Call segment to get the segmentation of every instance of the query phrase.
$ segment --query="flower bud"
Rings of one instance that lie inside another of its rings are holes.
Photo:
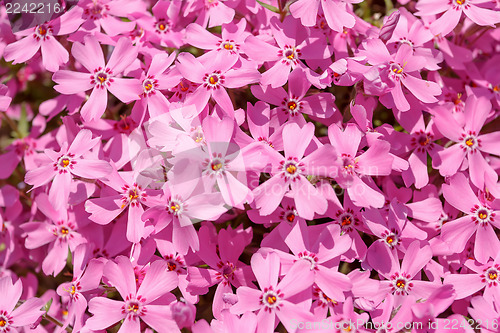
[[[387,18],[384,23],[380,30],[379,37],[385,42],[390,39],[399,20],[400,14],[401,13],[397,10],[392,13]]]
[[[177,324],[180,329],[187,327],[191,327],[193,324],[195,319],[196,309],[194,305],[187,302],[181,298],[181,300],[170,305],[171,310],[173,319],[175,320]]]

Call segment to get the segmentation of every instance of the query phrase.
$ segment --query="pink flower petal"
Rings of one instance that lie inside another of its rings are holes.
[[[104,68],[104,56],[101,47],[99,43],[95,37],[85,37],[85,45],[75,42],[72,47],[72,54],[75,59],[81,64],[91,73],[93,73],[95,69],[100,68],[98,67]]]
[[[20,279],[13,284],[10,276],[5,276],[0,279],[0,292],[3,296],[0,300],[0,308],[7,312],[7,313],[11,313],[21,296],[23,287],[22,286],[22,282]]]
[[[124,301],[118,301],[109,299],[102,297],[95,297],[90,300],[89,305],[89,311],[94,315],[88,319],[85,324],[86,327],[92,330],[100,330],[105,329],[113,325],[119,321],[125,318],[125,314],[122,314],[122,308],[124,305]]]
[[[446,201],[456,208],[467,214],[471,214],[471,209],[476,205],[480,206],[480,202],[470,187],[469,182],[463,174],[459,173],[450,180],[450,184],[443,184],[442,187],[444,197]]]
[[[162,333],[176,332],[180,332],[180,331],[176,323],[172,318],[170,310],[168,306],[158,305],[147,305],[146,308],[147,312],[141,316],[141,319],[157,332]],[[134,333],[139,331],[135,330]]]
[[[36,322],[39,317],[45,313],[41,309],[45,303],[42,299],[36,298],[30,298],[17,308],[11,313],[13,325],[17,327],[27,326]]]
[[[142,88],[139,80],[134,79],[120,78],[115,77],[110,85],[108,89],[114,96],[124,103],[129,103],[135,100],[140,99],[140,95],[142,92]]]
[[[62,94],[68,94],[66,95],[76,94],[80,92],[87,91],[95,86],[91,83],[90,74],[86,73],[75,72],[66,70],[61,70],[53,74],[52,80],[58,84],[53,88],[57,91]]]
[[[131,65],[134,60],[136,60],[138,53],[137,47],[133,45],[129,38],[122,37],[118,41],[114,49],[108,62],[106,67],[112,70],[114,75],[116,75],[123,72],[127,67]]]
[[[69,54],[65,48],[54,38],[47,38],[41,45],[41,51],[43,63],[44,67],[49,71],[54,72],[58,70],[60,66],[68,62],[69,58]]]
[[[83,120],[87,122],[99,119],[103,115],[105,111],[107,106],[108,94],[106,89],[95,87],[92,92],[89,99],[87,101],[83,106],[80,111]]]
[[[117,195],[115,196],[105,197],[99,198],[95,198],[87,200],[85,204],[85,210],[92,215],[89,218],[89,219],[99,224],[107,224],[115,218],[123,211],[125,207],[121,208],[122,202],[122,195]]]
[[[104,275],[109,281],[119,292],[123,299],[130,295],[136,295],[136,283],[134,271],[132,265],[130,261],[127,257],[122,256],[118,256],[115,260],[117,262],[111,261],[107,262],[104,268]]]

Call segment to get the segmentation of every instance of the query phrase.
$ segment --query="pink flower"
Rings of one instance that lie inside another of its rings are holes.
[[[65,207],[58,209],[52,206],[47,195],[42,193],[36,197],[36,203],[38,208],[49,220],[42,222],[29,222],[25,223],[21,226],[24,231],[26,236],[25,245],[27,249],[35,249],[50,243],[48,254],[42,262],[42,269],[45,274],[52,274],[55,276],[61,272],[66,265],[68,254],[68,250],[72,252],[75,251],[76,247],[81,244],[87,241],[79,232],[79,227],[85,224],[82,217],[76,218],[77,214],[72,211],[69,215]],[[79,223],[73,222],[78,221]]]
[[[62,16],[56,19],[19,33],[17,34],[25,37],[20,39],[16,42],[7,45],[4,56],[6,61],[13,61],[13,64],[24,63],[33,57],[39,49],[41,49],[42,61],[44,68],[52,72],[57,71],[62,65],[67,63],[69,59],[69,53],[54,36],[66,35],[78,29],[82,21],[78,19],[79,12],[74,8]]]
[[[225,88],[235,88],[244,86],[251,83],[257,82],[260,77],[260,73],[256,69],[250,68],[240,68],[239,70],[233,69],[233,65],[237,62],[237,58],[233,57],[216,57],[213,61],[203,58],[202,62],[189,53],[183,53],[178,56],[177,67],[180,73],[187,79],[200,85],[193,93],[187,96],[185,104],[195,104],[199,113],[206,105],[211,96],[215,101],[228,115],[232,116],[234,112],[234,108],[231,100]]]
[[[53,76],[53,80],[58,84],[53,88],[60,93],[69,95],[78,93],[93,89],[89,98],[80,111],[83,119],[87,122],[100,118],[106,109],[108,99],[107,94],[108,90],[122,102],[127,103],[138,99],[141,92],[141,86],[137,80],[123,78],[119,75],[137,58],[137,50],[132,44],[130,40],[126,38],[119,39],[113,52],[107,63],[105,63],[105,59],[100,45],[95,37],[86,37],[84,46],[78,42],[73,44],[72,50],[72,54],[75,59],[87,69],[89,73],[85,73],[63,70],[57,71]]]
[[[243,45],[243,51],[247,54],[250,59],[260,63],[265,62],[273,62],[269,69],[263,74],[260,83],[265,86],[270,85],[274,88],[282,86],[287,82],[290,72],[297,67],[303,68],[306,72],[309,80],[319,86],[316,73],[312,73],[310,69],[301,62],[301,59],[325,59],[331,55],[331,51],[326,43],[323,35],[314,36],[308,39],[307,32],[299,29],[297,20],[288,15],[282,23],[275,16],[271,20],[271,27],[274,39],[278,45],[274,46],[252,35],[248,37]]]
[[[104,268],[104,275],[112,286],[116,288],[123,300],[119,301],[103,297],[95,297],[89,301],[89,311],[94,315],[86,321],[85,327],[92,330],[98,330],[105,329],[123,319],[121,330],[129,332],[140,332],[141,319],[149,326],[160,333],[181,332],[171,315],[168,304],[176,298],[169,292],[177,286],[177,275],[168,270],[166,262],[162,260],[156,260],[148,267],[142,282],[137,283],[132,264],[128,258],[119,255],[114,261],[108,261]]]
[[[72,325],[74,330],[80,330],[83,325],[84,314],[87,307],[87,299],[83,294],[98,288],[101,279],[104,266],[103,262],[96,259],[92,259],[85,268],[85,270],[80,271],[76,258],[78,258],[77,250],[75,253],[75,257],[74,276],[71,282],[66,282],[60,285],[57,289],[58,296],[68,299],[68,316],[64,325]],[[81,247],[79,248],[82,250],[85,248]]]
[[[359,0],[340,1],[336,0],[298,0],[290,5],[290,10],[293,17],[300,19],[302,24],[305,26],[314,26],[316,23],[320,3],[328,26],[335,31],[342,32],[344,27],[351,28],[355,25],[355,16],[347,10],[347,3],[359,3]]]
[[[436,96],[441,94],[441,88],[434,82],[421,79],[419,72],[425,65],[425,58],[413,54],[412,47],[405,43],[400,45],[395,55],[391,55],[382,41],[378,39],[369,39],[364,44],[365,50],[361,51],[362,55],[366,56],[367,62],[375,67],[365,73],[365,79],[370,82],[376,82],[381,81],[381,85],[385,87],[382,91],[380,102],[389,107],[393,103],[397,109],[404,112],[410,110],[410,105],[403,92],[402,84],[419,100],[424,103],[433,103],[438,101]]]
[[[396,304],[401,304],[405,298],[409,295],[415,296],[417,299],[429,297],[436,288],[441,286],[431,282],[419,280],[417,275],[420,271],[432,258],[432,251],[429,245],[425,245],[419,241],[414,241],[408,248],[400,265],[397,257],[390,251],[388,247],[379,242],[375,243],[367,255],[367,260],[369,264],[387,280],[380,282],[380,286],[381,296],[388,293],[394,295]]]
[[[143,214],[142,219],[144,220],[153,219],[155,223],[155,229],[156,233],[161,232],[165,227],[169,226],[168,232],[171,233],[171,240],[175,247],[181,254],[186,255],[190,247],[194,251],[199,251],[199,239],[193,224],[197,220],[214,220],[228,210],[222,204],[222,196],[218,193],[199,193],[194,190],[197,183],[182,182],[176,183],[167,182],[164,186],[163,191],[162,200]],[[194,177],[188,180],[197,179]]]
[[[73,179],[73,175],[89,179],[96,179],[101,178],[109,174],[112,169],[108,162],[91,158],[86,158],[87,153],[100,142],[100,138],[96,138],[92,139],[92,132],[89,130],[80,130],[69,147],[67,143],[63,144],[60,151],[56,152],[51,149],[46,149],[45,154],[41,156],[42,162],[38,168],[26,172],[25,183],[32,185],[36,188],[44,185],[51,181],[52,182],[49,192],[49,200],[53,203],[55,209],[63,208],[67,203],[70,191],[70,186]]]
[[[500,249],[500,242],[497,237],[494,228],[500,228],[500,220],[499,222],[500,211],[495,206],[491,207],[488,203],[483,200],[479,200],[472,190],[467,179],[462,173],[458,173],[450,179],[449,184],[442,184],[444,198],[454,207],[462,211],[465,215],[455,220],[445,223],[441,229],[441,238],[446,242],[453,253],[459,253],[463,251],[468,240],[475,234],[474,251],[474,258],[481,263],[485,264],[490,257],[495,257]]]
[[[185,16],[192,12],[198,13],[196,23],[204,27],[208,25],[209,28],[215,27],[223,24],[231,22],[235,14],[235,10],[229,7],[225,4],[226,0],[213,0],[209,1],[201,0],[187,0],[184,15]]]
[[[450,274],[445,276],[444,280],[444,284],[452,284],[456,292],[456,299],[462,299],[471,295],[484,288],[483,297],[488,301],[492,302],[496,299],[500,298],[500,256],[496,254],[496,259],[483,265],[479,265],[471,260],[468,260],[465,265],[471,272],[473,274]]]
[[[451,32],[456,27],[460,20],[463,13],[472,21],[478,25],[483,26],[493,26],[500,21],[500,12],[480,7],[477,5],[483,3],[482,1],[468,0],[454,0],[450,1],[446,0],[433,1],[425,0],[420,0],[416,7],[418,11],[416,14],[420,16],[428,16],[443,13],[440,17],[431,24],[430,28],[434,35],[442,34],[444,36]]]
[[[344,302],[346,293],[352,288],[352,284],[348,276],[338,272],[338,263],[340,260],[340,256],[350,249],[352,241],[349,238],[340,236],[340,226],[331,224],[318,233],[315,232],[304,223],[296,222],[287,236],[285,242],[294,255],[277,250],[275,252],[280,255],[282,267],[281,274],[292,274],[288,271],[296,261],[305,261],[310,264],[309,268],[314,274],[313,278],[314,282],[324,295],[337,302]]]
[[[332,145],[336,150],[340,157],[340,164],[335,178],[343,188],[346,188],[350,198],[354,204],[363,207],[370,207],[381,208],[385,201],[385,197],[378,189],[374,188],[373,182],[370,177],[373,175],[389,175],[392,169],[393,159],[389,154],[390,145],[386,142],[378,139],[374,141],[370,148],[365,152],[358,155],[360,145],[363,134],[355,124],[348,124],[345,130],[340,129],[335,123],[328,128],[328,136]]]
[[[265,102],[278,106],[278,118],[282,122],[288,120],[297,121],[299,124],[304,123],[302,117],[296,117],[306,114],[315,118],[326,119],[330,118],[336,110],[335,101],[335,97],[329,93],[322,93],[306,96],[311,85],[307,78],[305,71],[301,68],[297,66],[290,74],[288,78],[288,94],[282,87],[274,88],[270,86],[263,87],[255,85],[251,89],[254,96]]]
[[[471,94],[467,99],[462,121],[457,121],[451,113],[447,110],[439,108],[436,111],[434,121],[439,131],[447,138],[457,143],[437,153],[433,161],[433,167],[439,169],[441,175],[446,176],[453,176],[460,168],[465,161],[468,161],[468,166],[470,178],[473,184],[482,189],[492,181],[496,183],[498,175],[488,163],[482,153],[500,155],[500,148],[498,144],[500,137],[500,131],[493,132],[481,135],[480,132],[491,112],[492,108],[491,102],[483,97],[477,97]]]
[[[244,43],[245,38],[249,36],[249,33],[245,31],[246,25],[246,19],[242,19],[237,23],[223,24],[221,28],[221,36],[219,37],[210,33],[203,27],[195,23],[189,25],[186,29],[186,42],[192,45],[209,51],[203,56],[205,57],[221,56],[223,54],[230,57],[240,58],[241,47]]]
[[[230,308],[230,312],[234,314],[242,314],[249,311],[258,311],[257,316],[258,320],[257,327],[257,332],[273,332],[275,327],[276,316],[289,332],[295,332],[296,328],[292,328],[294,320],[299,321],[314,321],[314,316],[308,310],[310,303],[306,300],[310,298],[311,290],[311,286],[313,282],[313,272],[309,269],[311,264],[304,261],[299,261],[293,265],[286,276],[278,282],[280,262],[279,256],[275,253],[271,252],[265,258],[262,254],[257,253],[252,256],[251,263],[252,269],[257,279],[260,289],[258,289],[242,286],[237,289],[238,302]]]
[[[285,157],[271,149],[267,149],[267,158],[271,166],[272,177],[254,190],[255,202],[262,215],[269,215],[278,207],[284,196],[288,194],[294,198],[298,214],[306,219],[313,219],[315,213],[321,214],[325,212],[327,207],[327,201],[311,183],[306,177],[308,175],[327,176],[334,170],[337,156],[333,146],[325,145],[320,147],[305,157],[305,153],[313,138],[314,126],[309,122],[301,128],[296,123],[290,123],[283,128],[283,138]]]
[[[139,242],[147,233],[146,227],[141,217],[144,212],[143,204],[149,206],[156,204],[155,200],[150,197],[157,192],[146,188],[152,180],[144,177],[139,177],[138,172],[120,172],[114,171],[102,182],[109,186],[101,197],[89,199],[85,203],[85,210],[91,214],[89,219],[99,224],[104,225],[109,223],[126,209],[128,209],[127,230],[126,235],[128,240],[133,243]]]
[[[44,301],[38,298],[33,297],[25,301],[19,306],[15,308],[21,297],[23,289],[22,284],[20,279],[13,284],[10,276],[5,276],[0,278],[0,292],[2,295],[2,299],[0,302],[0,329],[4,332],[12,331],[17,332],[18,328],[28,327],[36,322],[43,313],[44,315],[44,311],[40,310],[44,304]]]
[[[212,285],[217,284],[217,288],[214,297],[212,308],[215,317],[220,319],[223,309],[228,307],[223,300],[224,293],[232,293],[232,286],[237,287],[244,285],[248,285],[253,277],[249,267],[241,262],[239,258],[248,242],[245,241],[245,235],[242,233],[231,235],[231,231],[223,229],[218,233],[217,238],[215,242],[210,240],[209,229],[207,226],[202,226],[199,231],[200,243],[200,249],[197,254],[209,267],[208,269],[193,267],[188,267],[188,277],[189,285],[188,290],[195,294],[205,294]]]

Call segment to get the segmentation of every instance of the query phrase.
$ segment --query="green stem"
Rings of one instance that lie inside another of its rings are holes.
[[[17,127],[16,123],[8,116],[6,112],[0,112],[0,113],[11,129],[17,134],[18,138],[22,138],[23,137],[21,133]]]
[[[48,321],[51,322],[60,327],[63,327],[63,325],[60,321],[55,318],[51,316],[46,313],[42,316]],[[72,332],[72,328],[70,327],[66,327],[65,330],[70,333]]]

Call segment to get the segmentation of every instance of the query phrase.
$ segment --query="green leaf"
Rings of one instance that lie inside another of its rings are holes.
[[[279,9],[278,8],[268,4],[262,2],[258,0],[256,0],[257,2],[258,3],[267,9],[271,11],[276,13],[280,13]]]
[[[27,119],[26,105],[23,103],[21,106],[21,113],[18,124],[18,130],[21,135],[21,138],[28,136],[29,132],[29,123]]]
[[[51,305],[53,301],[53,300],[51,297],[50,300],[44,305],[43,310],[44,311],[47,313],[50,309]]]

